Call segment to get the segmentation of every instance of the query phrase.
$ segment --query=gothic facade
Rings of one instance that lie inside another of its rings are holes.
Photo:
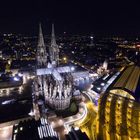
[[[50,45],[47,53],[46,48],[46,46],[44,42],[44,39],[42,31],[41,24],[39,26],[39,36],[37,48],[37,69],[43,69],[43,68],[47,70],[47,69],[51,71],[51,73],[50,74],[36,75],[35,81],[34,82],[35,84],[34,89],[35,87],[36,96],[40,96],[40,95],[44,97],[44,102],[50,107],[56,110],[64,110],[69,107],[73,92],[73,79],[71,73],[69,72],[60,73],[57,68],[59,67],[59,48],[56,42],[54,30],[54,25],[52,25],[52,26],[51,45]]]

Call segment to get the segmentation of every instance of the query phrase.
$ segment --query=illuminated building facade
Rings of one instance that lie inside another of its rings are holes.
[[[108,63],[106,59],[103,64],[103,67],[106,71],[108,68]]]
[[[108,89],[106,93],[105,93],[100,97],[99,104],[97,119],[97,139],[101,140],[115,140],[115,139],[119,140],[123,139],[124,140],[139,140],[140,138],[140,113],[139,92],[139,85],[140,67],[138,66],[132,65],[127,67],[126,67],[118,78]]]
[[[58,67],[59,63],[59,49],[57,44],[56,43],[55,35],[54,30],[54,25],[52,25],[52,32],[51,45],[49,46],[49,50],[48,54],[46,51],[46,47],[44,41],[41,25],[39,27],[39,38],[37,52],[37,74],[36,72],[37,77],[35,79],[34,84],[36,95],[39,96],[39,95],[43,96],[45,100],[45,104],[56,110],[64,110],[69,107],[72,96],[74,90],[73,85],[73,78],[71,74],[71,69],[68,67]],[[43,72],[42,73],[42,74],[39,73]]]
[[[103,65],[102,65],[98,68],[97,73],[101,75],[109,72],[108,69],[108,63],[106,59],[103,63]]]
[[[138,103],[134,100],[120,96],[115,94],[110,93],[102,96],[99,101],[99,110],[97,120],[98,124],[97,125],[97,139],[99,140],[103,139],[102,140],[106,139],[107,140],[113,140],[117,139],[117,140],[121,139],[126,140],[139,140],[140,138],[140,104]]]

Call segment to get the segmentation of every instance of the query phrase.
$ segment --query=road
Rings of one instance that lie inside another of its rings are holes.
[[[95,140],[95,133],[94,133],[96,130],[96,124],[97,110],[97,106],[93,106],[95,105],[91,102],[89,101],[86,103],[87,111],[88,112],[86,117],[85,119],[81,121],[78,121],[74,124],[77,126],[84,132],[86,132],[86,133],[91,140]]]
[[[58,132],[61,140],[65,140],[65,134],[68,134],[69,130],[70,132],[71,126],[73,126],[77,121],[81,121],[82,123],[83,119],[84,121],[86,117],[88,112],[87,111],[86,105],[85,103],[90,100],[87,98],[89,97],[83,96],[83,103],[82,101],[79,105],[79,112],[75,115],[68,117],[64,118],[56,116],[48,118],[49,121],[52,125],[55,131]]]

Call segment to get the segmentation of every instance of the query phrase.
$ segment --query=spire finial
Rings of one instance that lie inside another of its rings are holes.
[[[41,23],[39,23],[39,33],[38,46],[45,46],[44,39],[42,31]]]

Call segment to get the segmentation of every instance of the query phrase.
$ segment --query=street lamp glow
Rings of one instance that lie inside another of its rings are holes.
[[[105,83],[101,83],[101,86],[105,86]]]
[[[74,71],[75,69],[75,67],[71,67],[71,71]]]
[[[73,128],[77,131],[78,129],[79,131],[79,127],[78,127]]]
[[[24,75],[20,73],[19,74],[18,72],[18,76],[21,77]]]
[[[19,81],[21,80],[17,77],[14,77],[13,80],[15,81]]]
[[[90,35],[90,39],[93,39],[95,37],[91,36]]]
[[[97,87],[97,90],[101,90],[101,88],[99,87]]]
[[[36,114],[31,110],[28,114],[28,115],[33,116]]]
[[[24,130],[23,129],[23,127],[20,127],[20,131]]]
[[[64,59],[62,60],[67,61],[67,58],[65,57],[62,58]]]

